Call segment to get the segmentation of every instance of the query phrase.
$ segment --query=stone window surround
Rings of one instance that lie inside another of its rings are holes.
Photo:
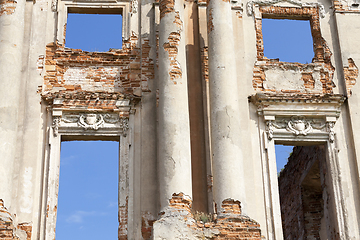
[[[45,152],[44,173],[44,184],[41,211],[42,209],[39,239],[46,240],[55,240],[59,182],[60,160],[60,155],[61,141],[82,140],[114,140],[119,142],[119,195],[118,204],[119,218],[126,218],[125,227],[119,230],[119,234],[126,235],[132,233],[133,228],[131,219],[133,210],[133,196],[130,189],[133,189],[133,175],[128,173],[133,171],[134,148],[129,148],[133,143],[134,112],[131,108],[128,100],[120,100],[118,104],[120,106],[117,112],[108,112],[99,110],[69,109],[65,109],[53,107],[60,103],[62,99],[54,99],[52,106],[47,107],[47,124],[48,146]],[[93,122],[86,120],[89,115],[96,116],[96,120]],[[121,117],[124,112],[131,113],[126,117]]]
[[[332,53],[325,39],[322,37],[320,23],[320,19],[325,17],[325,10],[322,4],[315,2],[302,2],[295,0],[255,0],[247,2],[247,13],[254,16],[256,44],[256,60],[254,66],[253,87],[256,91],[273,92],[305,93],[306,94],[333,93],[333,89],[337,86],[332,82],[335,69],[331,62]],[[309,20],[310,24],[313,41],[314,55],[312,62],[305,64],[294,62],[283,62],[276,59],[269,59],[264,56],[264,49],[262,31],[262,17],[277,19],[290,19]],[[267,77],[267,73],[271,73],[274,69],[282,73],[281,78],[287,78],[289,73],[296,72],[298,76],[288,79],[297,83],[291,87],[280,84],[279,88],[275,89],[272,85],[277,83]]]
[[[323,40],[321,37],[320,23],[319,19],[325,15],[323,5],[316,3],[304,3],[299,1],[285,0],[283,1],[277,0],[259,1],[249,1],[247,5],[247,10],[249,15],[254,15],[256,36],[257,61],[268,61],[271,59],[264,58],[264,50],[262,30],[262,18],[277,19],[309,20],[311,28],[311,33],[313,38],[314,48],[314,62],[321,62],[325,60],[324,51],[322,51],[323,44]],[[282,2],[289,4],[293,4],[295,6],[278,6],[274,4]],[[293,9],[294,11],[290,11]]]
[[[340,237],[346,239],[349,235],[347,231],[346,212],[347,211],[344,199],[341,197],[342,189],[338,155],[336,145],[336,133],[334,129],[344,98],[338,95],[329,100],[322,97],[310,99],[305,97],[301,97],[294,99],[272,95],[262,94],[256,94],[249,98],[251,102],[257,106],[259,121],[259,132],[261,140],[261,160],[264,192],[265,196],[266,218],[265,234],[266,239],[282,240],[283,238],[281,215],[276,164],[275,144],[310,145],[318,144],[325,145],[326,153],[326,163],[329,169],[329,176],[332,183],[330,192],[334,205],[337,210],[336,217],[333,222],[337,226],[332,226],[340,233]],[[288,126],[294,126],[293,122],[300,119],[304,127],[302,132]],[[300,104],[305,107],[299,108]],[[286,124],[276,124],[282,122]]]
[[[57,41],[60,45],[65,43],[66,31],[66,26],[68,13],[87,13],[91,14],[100,13],[102,14],[111,13],[121,14],[123,16],[122,21],[122,39],[129,39],[130,35],[130,20],[132,13],[137,13],[136,6],[137,1],[123,0],[118,2],[117,0],[90,2],[85,0],[73,1],[60,0],[56,3],[57,5],[58,16],[57,31]]]

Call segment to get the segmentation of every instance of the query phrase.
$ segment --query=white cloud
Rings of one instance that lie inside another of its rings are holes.
[[[94,216],[103,216],[108,214],[107,212],[103,212],[89,211],[76,211],[76,212],[69,216],[66,220],[69,223],[81,223],[83,222],[85,217]]]
[[[109,201],[108,203],[108,207],[111,208],[112,207],[116,207],[118,204],[118,202],[116,201]]]
[[[61,165],[64,166],[62,165],[67,165],[71,163],[74,159],[78,159],[80,157],[77,155],[72,155],[65,157],[61,157],[60,162]]]

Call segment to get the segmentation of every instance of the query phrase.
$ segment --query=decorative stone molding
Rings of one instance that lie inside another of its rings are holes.
[[[131,3],[131,12],[132,14],[136,14],[138,11],[138,0],[132,0]]]
[[[246,6],[247,12],[248,15],[251,16],[254,14],[254,7],[264,6],[268,6],[275,5],[275,4],[283,2],[292,4],[299,7],[319,7],[320,16],[323,18],[325,17],[325,10],[323,5],[319,3],[314,2],[308,3],[309,2],[304,2],[293,0],[255,0],[253,1],[249,1]]]
[[[307,95],[282,95],[260,94],[256,94],[248,99],[258,107],[258,116],[263,116],[265,123],[265,132],[268,140],[272,140],[273,138],[294,141],[308,139],[320,139],[327,140],[334,143],[335,137],[334,127],[337,119],[340,113],[340,108],[345,99],[345,97],[341,95],[305,96]]]
[[[309,121],[306,120],[305,117],[301,116],[293,116],[290,121],[289,120],[286,129],[287,130],[295,134],[296,135],[306,135],[313,130],[313,129]]]
[[[82,127],[86,130],[88,129],[97,130],[103,125],[104,121],[103,117],[101,114],[97,114],[92,113],[88,114],[80,114],[79,120],[78,121],[78,125]]]
[[[57,8],[58,0],[52,0],[51,7],[52,12],[56,12],[57,10]]]
[[[325,133],[328,137],[330,142],[333,142],[335,138],[335,133],[333,129],[335,122],[330,119],[327,121],[323,119],[310,119],[303,116],[293,116],[289,118],[283,118],[272,120],[266,120],[266,129],[265,129],[268,139],[271,140],[273,139],[275,133],[278,134],[284,134],[285,129],[288,133],[292,133],[295,136],[306,136],[309,134],[317,134],[317,135]]]
[[[335,132],[333,128],[334,128],[335,122],[331,121],[330,121],[326,123],[327,127],[327,131],[329,135],[329,140],[331,143],[334,142],[335,138]]]
[[[60,124],[61,118],[57,116],[55,116],[54,118],[53,116],[53,121],[52,125],[53,131],[54,136],[57,137],[58,135],[58,129]]]
[[[120,117],[119,113],[105,113],[87,112],[83,112],[61,111],[60,116],[53,116],[53,123],[52,125],[54,136],[57,137],[59,133],[73,133],[85,131],[98,132],[99,134],[108,133],[120,133],[124,136],[126,136],[129,126],[128,121],[129,121],[128,117]]]

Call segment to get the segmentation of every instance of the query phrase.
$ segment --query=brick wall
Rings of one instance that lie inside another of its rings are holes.
[[[45,67],[44,78],[44,84],[40,90],[44,99],[49,100],[56,98],[64,99],[63,105],[57,107],[70,108],[76,106],[86,106],[90,109],[103,109],[110,110],[115,108],[115,100],[127,98],[132,99],[141,98],[142,92],[149,92],[148,81],[154,79],[154,65],[153,61],[149,56],[151,47],[148,39],[143,39],[140,47],[136,36],[132,36],[129,40],[125,40],[122,49],[114,49],[109,52],[88,52],[77,49],[70,49],[58,44],[52,43],[47,45],[45,60],[39,59],[38,67],[40,71]],[[40,64],[44,60],[44,67]]]
[[[19,240],[19,238],[16,234],[17,229],[20,230],[24,231],[26,234],[26,240],[31,240],[32,228],[31,224],[27,223],[20,223],[17,225],[15,225],[14,218],[10,212],[5,208],[3,200],[0,199],[0,239],[5,240]]]
[[[322,194],[325,187],[321,180],[320,173],[325,175],[323,166],[325,163],[325,153],[324,146],[305,146],[300,147],[294,147],[292,155],[290,156],[287,164],[280,174],[279,179],[279,189],[281,208],[283,232],[285,240],[300,239],[321,239],[319,235],[322,217],[324,213],[323,198]]]

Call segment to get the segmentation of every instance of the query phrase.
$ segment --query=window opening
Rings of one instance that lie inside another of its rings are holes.
[[[61,143],[60,170],[58,208],[56,230],[56,240],[71,240],[86,239],[90,240],[107,239],[117,239],[118,233],[118,193],[119,165],[119,143],[107,141],[68,141]]]
[[[284,168],[287,163],[288,159],[291,155],[293,150],[293,146],[279,145],[275,145],[276,160],[277,172],[279,177],[280,173]]]
[[[273,19],[267,18],[262,18],[262,29],[264,49],[264,56],[270,59],[278,59],[284,62],[288,62],[311,63],[314,56],[313,45],[313,41],[311,33],[310,21],[308,20]]]
[[[331,203],[324,198],[328,197],[326,187],[328,184],[326,177],[326,157],[324,145],[314,145],[312,146],[298,146],[294,147],[288,159],[287,163],[278,175],[279,192],[283,232],[285,239],[327,239],[331,236],[327,236],[326,229],[330,224],[330,218],[327,209],[331,208]],[[277,155],[277,163],[281,155],[282,146],[277,146],[275,150]]]
[[[117,13],[105,14],[98,14],[72,13],[70,8],[67,19],[66,32],[66,47],[76,49],[80,49],[84,51],[108,52],[110,48],[118,49],[122,49],[122,15]]]

